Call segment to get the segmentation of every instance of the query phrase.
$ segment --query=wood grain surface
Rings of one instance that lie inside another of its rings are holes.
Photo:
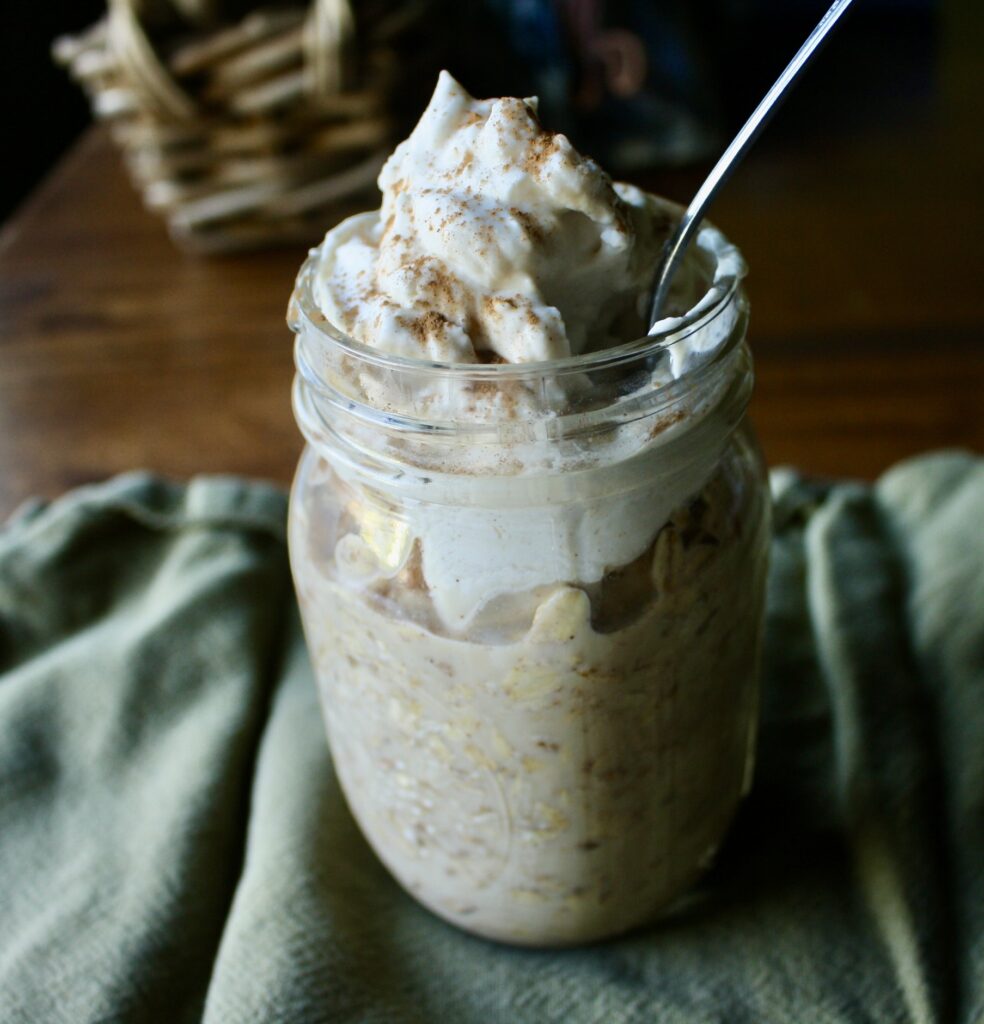
[[[946,445],[984,449],[984,323],[980,247],[984,232],[984,160],[973,101],[957,81],[946,106],[907,120],[870,125],[862,132],[822,134],[808,145],[780,140],[754,153],[717,202],[713,218],[743,250],[751,267],[752,341],[759,377],[751,412],[771,464],[793,464],[812,474],[871,478],[900,458]],[[185,257],[172,247],[160,222],[142,209],[107,137],[92,129],[6,227],[0,240],[0,518],[30,495],[53,496],[72,486],[139,466],[183,478],[201,472],[248,474],[288,483],[301,446],[290,412],[291,340],[283,316],[302,249],[212,259]],[[643,183],[685,202],[699,179],[698,170],[650,175]]]

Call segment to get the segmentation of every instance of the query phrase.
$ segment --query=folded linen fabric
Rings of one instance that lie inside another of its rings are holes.
[[[133,474],[27,509],[0,530],[0,1021],[10,1024],[113,1022],[551,1022],[978,1022],[984,1018],[984,461],[956,452],[912,460],[887,473],[876,485],[811,483],[786,470],[772,474],[776,505],[758,778],[712,871],[683,903],[658,924],[615,941],[565,952],[510,949],[464,935],[417,906],[376,862],[349,814],[333,774],[290,583],[284,536],[286,497],[270,485],[209,477],[181,485]]]

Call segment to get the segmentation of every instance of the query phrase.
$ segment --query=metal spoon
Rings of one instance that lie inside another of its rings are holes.
[[[818,24],[756,108],[725,151],[701,186],[686,210],[676,230],[664,247],[662,259],[654,279],[654,291],[650,310],[648,334],[652,334],[666,300],[670,284],[688,245],[698,228],[713,198],[758,137],[799,75],[819,50],[821,45],[853,0],[835,0]]]

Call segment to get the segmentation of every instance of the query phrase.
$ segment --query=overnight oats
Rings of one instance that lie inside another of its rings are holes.
[[[333,228],[300,271],[289,312],[296,352],[295,413],[308,443],[293,488],[290,519],[291,562],[335,765],[350,807],[376,853],[407,890],[439,915],[475,933],[515,943],[557,945],[598,939],[643,923],[685,890],[712,858],[749,783],[753,756],[768,524],[764,468],[744,417],[752,386],[741,256],[715,228],[704,227],[676,279],[666,318],[645,338],[649,284],[677,209],[608,176],[538,122],[531,99],[474,100],[445,73],[417,128],[381,171],[382,207]]]

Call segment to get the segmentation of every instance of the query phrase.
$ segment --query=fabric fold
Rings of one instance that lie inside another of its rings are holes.
[[[950,1019],[951,959],[945,924],[947,903],[938,860],[936,810],[933,803],[936,756],[924,688],[909,636],[902,557],[883,521],[883,510],[867,488],[844,486],[814,514],[807,531],[808,597],[822,671],[832,707],[837,794],[858,887],[888,952],[910,1021],[925,1022]]]
[[[950,453],[899,465],[880,480],[876,488],[906,565],[906,601],[911,639],[926,687],[928,727],[932,730],[937,761],[936,817],[926,828],[934,831],[949,897],[949,924],[940,940],[948,939],[954,980],[954,1020],[970,1023],[984,1020],[984,497],[984,460],[962,453]]]
[[[220,931],[238,877],[254,755],[269,700],[271,647],[279,648],[284,614],[292,601],[283,552],[284,497],[276,491],[229,481],[197,481],[184,488],[140,475],[83,490],[19,518],[0,534],[0,1020],[13,1022],[134,1020],[199,1021]]]

